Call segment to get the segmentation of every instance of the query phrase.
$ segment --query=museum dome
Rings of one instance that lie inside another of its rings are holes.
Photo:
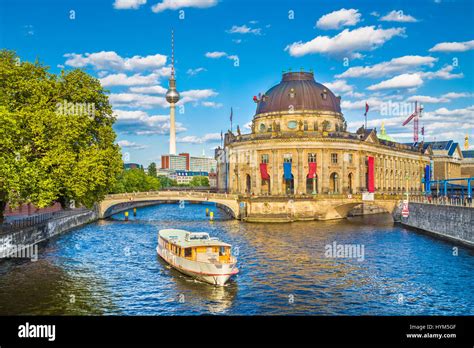
[[[325,111],[341,113],[340,102],[340,97],[336,97],[333,92],[323,85],[314,81],[314,74],[311,72],[288,72],[283,74],[281,82],[268,90],[261,98],[253,97],[257,103],[256,118],[261,114],[277,112],[288,112],[293,105],[293,112],[305,110]]]

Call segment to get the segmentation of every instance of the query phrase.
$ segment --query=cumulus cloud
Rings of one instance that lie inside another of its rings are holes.
[[[207,71],[206,70],[206,69],[202,67],[198,67],[200,68],[191,69],[191,68],[187,70],[187,74],[191,76],[194,76],[201,72]]]
[[[209,133],[202,136],[193,136],[195,135],[186,136],[177,139],[177,142],[182,143],[200,144],[212,142],[216,142],[221,141],[221,138],[220,133]]]
[[[147,145],[144,145],[133,142],[126,140],[122,140],[117,142],[117,144],[122,148],[130,148],[138,150],[144,149],[148,147]]]
[[[354,86],[350,85],[344,80],[336,80],[333,82],[326,82],[322,84],[327,87],[329,89],[336,94],[352,94],[354,89]]]
[[[420,76],[424,77],[428,79],[442,79],[446,80],[458,78],[462,78],[464,77],[463,73],[455,74],[451,73],[454,68],[454,67],[450,65],[446,65],[446,66],[437,71],[420,73]]]
[[[403,72],[422,66],[427,66],[432,67],[438,59],[430,56],[407,55],[402,57],[394,58],[389,61],[376,64],[372,66],[356,66],[350,68],[343,73],[335,76],[338,78],[351,78],[366,77],[371,78],[380,77]]]
[[[403,36],[406,28],[393,28],[387,29],[375,28],[375,26],[367,26],[352,30],[346,29],[333,37],[325,36],[318,36],[312,40],[307,42],[299,41],[286,46],[285,50],[292,56],[298,57],[316,53],[341,56],[346,55],[356,59],[361,57],[360,51],[371,51],[381,46],[387,41],[397,36]]]
[[[372,91],[388,89],[407,88],[419,87],[424,83],[420,75],[416,73],[413,74],[402,74],[376,84],[367,87],[367,89]]]
[[[122,73],[116,74],[111,74],[99,79],[103,87],[120,86],[130,86],[145,85],[149,85],[157,83],[159,75],[155,74],[144,75],[140,74],[135,74],[131,76],[127,76],[126,74]]]
[[[156,94],[166,94],[167,90],[167,89],[159,85],[154,85],[156,86],[149,86],[131,87],[129,90],[134,93]]]
[[[160,107],[165,108],[169,106],[169,105],[164,97],[153,96],[145,94],[131,93],[113,93],[109,95],[109,100],[114,107],[122,107],[141,108],[148,109],[154,107]]]
[[[244,24],[244,25],[239,26],[235,25],[231,26],[233,27],[227,31],[228,33],[235,34],[235,33],[240,34],[248,34],[261,35],[261,28],[252,28]]]
[[[414,17],[413,16],[404,14],[404,12],[400,10],[393,10],[387,14],[379,19],[380,21],[397,22],[417,22],[418,20]]]
[[[444,42],[436,44],[435,46],[428,50],[431,52],[462,52],[474,49],[474,40],[470,40],[472,41],[458,42]]]
[[[165,0],[160,3],[158,3],[152,7],[152,11],[156,13],[162,12],[166,10],[176,10],[189,7],[192,8],[208,8],[217,5],[218,1],[216,0]]]
[[[72,53],[68,53],[63,56],[67,58],[65,65],[66,65],[76,68],[80,68],[90,66],[98,70],[135,71],[140,71],[157,69],[163,67],[166,63],[167,57],[164,55],[158,54],[146,56],[135,56],[128,58],[124,58],[113,51],[100,51],[102,52],[80,54]]]
[[[322,29],[339,29],[345,26],[354,26],[359,22],[361,18],[361,14],[355,9],[347,9],[343,8],[343,9],[336,11],[330,13],[322,16],[316,23],[316,27]]]
[[[220,58],[225,57],[231,60],[238,61],[239,59],[240,58],[236,55],[231,55],[225,52],[219,51],[215,51],[213,52],[209,52],[205,53],[205,57],[213,59],[217,59]]]
[[[203,101],[201,104],[202,106],[214,108],[220,108],[224,105],[222,103],[218,103],[211,101]]]
[[[114,126],[120,133],[124,133],[140,135],[164,135],[169,134],[170,124],[168,115],[149,115],[147,112],[139,110],[126,110],[116,109],[113,114],[116,116],[117,120]],[[180,122],[176,122],[176,132],[182,132],[187,130],[185,129]]]
[[[146,4],[146,0],[115,0],[113,7],[116,9],[137,9],[142,5]]]

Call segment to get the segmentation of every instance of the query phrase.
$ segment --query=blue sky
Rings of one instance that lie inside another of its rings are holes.
[[[234,109],[234,128],[238,123],[245,134],[255,111],[254,95],[267,90],[280,81],[282,70],[313,69],[316,80],[342,96],[342,108],[350,130],[354,131],[362,124],[365,102],[369,104],[369,127],[379,128],[383,120],[388,133],[401,143],[412,140],[412,126],[401,127],[416,99],[424,105],[424,114],[420,122],[425,128],[425,141],[453,139],[463,144],[465,135],[469,134],[474,145],[474,37],[472,26],[474,19],[474,1],[423,0],[401,1],[301,1],[159,0],[76,0],[40,1],[2,0],[0,4],[0,44],[2,48],[15,50],[24,61],[38,59],[57,73],[62,69],[82,68],[100,79],[108,91],[118,120],[115,126],[118,136],[117,140],[130,161],[147,164],[153,161],[159,163],[160,156],[168,151],[168,110],[164,95],[170,70],[170,30],[175,29],[175,58],[178,89],[182,99],[178,114],[178,152],[213,155],[213,148],[220,144],[220,132],[229,129],[230,107]]]

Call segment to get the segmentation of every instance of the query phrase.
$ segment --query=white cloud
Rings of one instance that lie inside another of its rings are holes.
[[[401,57],[394,58],[389,61],[376,64],[372,66],[356,66],[350,68],[343,73],[335,76],[338,78],[369,77],[373,78],[376,77],[381,77],[390,74],[405,72],[410,69],[425,65],[426,66],[432,67],[438,59],[428,56],[409,55]]]
[[[454,67],[450,65],[446,65],[446,66],[439,70],[434,72],[428,72],[420,73],[420,77],[421,76],[428,79],[435,79],[435,78],[439,79],[450,80],[448,79],[462,78],[464,77],[463,73],[456,74],[452,74],[451,72],[454,68]]]
[[[434,103],[449,102],[449,100],[448,98],[438,97],[427,96],[419,95],[415,95],[410,97],[405,101],[409,102],[413,102],[417,101],[424,104],[430,103]]]
[[[443,42],[437,44],[428,51],[432,52],[462,52],[474,49],[474,40],[470,40],[472,41],[458,42]]]
[[[412,16],[404,14],[403,11],[399,10],[393,10],[384,16],[379,19],[380,21],[397,22],[417,22],[418,20]]]
[[[206,69],[202,67],[198,67],[200,68],[191,69],[191,68],[187,70],[187,74],[191,76],[194,76],[201,72],[206,71]]]
[[[352,85],[348,85],[346,81],[344,80],[336,80],[333,82],[329,82],[323,83],[323,85],[330,89],[330,90],[336,94],[350,94],[352,93],[354,88]]]
[[[227,52],[215,51],[213,52],[207,52],[205,55],[205,57],[214,59],[223,57],[227,56]]]
[[[470,97],[474,96],[472,93],[467,93],[461,92],[463,93],[452,92],[451,92],[444,94],[442,97],[449,99],[454,99],[461,98]]]
[[[375,28],[375,26],[367,26],[352,30],[346,29],[333,37],[325,36],[319,36],[308,42],[303,42],[299,41],[287,46],[285,49],[292,56],[298,57],[316,53],[332,55],[346,55],[353,58],[362,57],[358,51],[370,51],[376,49],[395,36],[404,36],[405,28],[393,28],[387,29]]]
[[[251,28],[244,24],[244,25],[239,26],[235,25],[231,26],[233,27],[226,32],[233,34],[235,33],[242,34],[248,34],[261,35],[261,28]]]
[[[404,88],[409,88],[418,87],[422,85],[423,81],[419,74],[415,73],[416,74],[402,74],[376,84],[367,87],[367,89],[372,91],[377,90],[389,89]]]
[[[135,74],[131,76],[127,76],[126,74],[122,73],[112,74],[99,79],[103,87],[120,86],[130,86],[145,85],[149,85],[157,83],[158,78],[157,74],[143,75],[139,74]]]
[[[217,142],[221,140],[221,138],[220,133],[209,133],[202,136],[196,136],[192,135],[190,136],[186,136],[177,139],[177,142],[182,143],[201,144],[211,142]]]
[[[360,21],[361,15],[356,9],[347,9],[343,8],[343,9],[329,13],[329,14],[324,15],[317,21],[316,26],[321,29],[339,29],[345,26],[354,26]]]
[[[218,1],[216,0],[165,0],[160,3],[158,3],[152,7],[152,11],[156,13],[162,12],[166,10],[176,10],[189,7],[194,8],[208,8],[217,5]]]
[[[144,145],[133,142],[126,140],[122,140],[117,142],[118,145],[123,148],[130,148],[138,150],[144,149],[148,147],[147,145]]]
[[[100,51],[102,52],[80,54],[72,53],[68,53],[63,56],[67,58],[65,65],[71,66],[77,68],[91,66],[97,70],[140,71],[157,69],[163,67],[166,63],[167,58],[165,55],[157,54],[143,57],[141,56],[134,56],[130,58],[124,58],[113,51]]]
[[[116,9],[137,9],[142,5],[146,4],[146,0],[115,0],[113,7]]]
[[[379,12],[375,11],[373,11],[369,14],[375,17],[379,17],[380,16]]]
[[[130,92],[136,93],[155,94],[166,94],[167,90],[167,89],[159,85],[154,85],[156,86],[149,86],[133,87],[129,88]]]
[[[114,111],[117,121],[114,126],[120,133],[130,133],[138,135],[150,135],[169,134],[170,124],[168,115],[149,115],[145,111],[137,110],[125,110],[115,109]],[[176,132],[182,132],[186,130],[180,122],[176,122]]]
[[[228,53],[220,51],[215,51],[213,52],[207,52],[205,55],[205,57],[213,59],[217,59],[220,58],[225,57],[231,60],[234,60],[234,62],[239,60],[239,57],[236,55],[229,55]]]
[[[201,104],[206,107],[216,108],[220,108],[224,105],[222,103],[218,103],[211,101],[203,101]]]

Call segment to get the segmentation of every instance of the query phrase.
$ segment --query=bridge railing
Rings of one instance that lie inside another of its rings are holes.
[[[409,196],[409,201],[411,202],[427,204],[435,205],[454,206],[460,206],[465,207],[474,208],[474,205],[471,198],[465,197],[464,199],[459,197],[447,197],[441,196],[437,197],[417,196]]]
[[[221,193],[208,192],[196,191],[176,191],[172,190],[168,191],[162,190],[163,191],[158,191],[136,192],[128,193],[110,194],[105,197],[105,200],[122,199],[126,199],[133,200],[141,198],[148,198],[152,196],[157,196],[165,198],[176,197],[193,197],[207,199],[213,198],[216,199],[238,199],[238,195],[233,194]]]

